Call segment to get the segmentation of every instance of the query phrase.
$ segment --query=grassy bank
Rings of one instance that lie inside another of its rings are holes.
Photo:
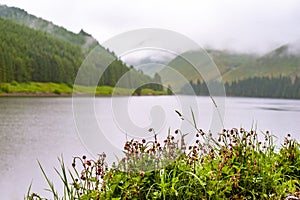
[[[281,146],[274,146],[274,136],[267,131],[264,133],[253,130],[235,129],[223,130],[214,138],[210,133],[206,133],[199,129],[195,123],[178,113],[181,119],[195,127],[194,140],[190,146],[186,146],[184,139],[185,135],[179,129],[167,134],[165,140],[161,141],[157,140],[157,134],[153,129],[149,129],[149,134],[153,134],[153,139],[130,140],[126,141],[123,148],[125,156],[117,163],[110,168],[105,161],[105,153],[99,155],[99,160],[89,159],[85,156],[74,158],[68,169],[60,159],[61,169],[56,169],[64,185],[63,191],[65,191],[61,198],[40,164],[42,171],[49,185],[49,190],[53,195],[53,199],[150,199],[279,199],[283,199],[287,196],[299,196],[300,182],[300,144],[289,135],[286,136]],[[37,194],[29,191],[26,200],[43,199]]]
[[[48,82],[50,83],[35,82],[21,83],[15,82],[10,83],[0,83],[0,96],[71,96],[73,92],[73,86],[70,86],[63,83],[56,83]],[[122,88],[116,88],[108,86],[101,86],[97,87],[95,92],[93,88],[81,86],[74,86],[74,91],[79,94],[84,94],[86,93],[91,94],[95,93],[96,95],[103,96],[109,96],[113,94],[116,95],[130,95],[134,94],[134,90],[130,89]],[[155,91],[151,89],[142,89],[139,95],[164,95],[167,93],[164,91]]]

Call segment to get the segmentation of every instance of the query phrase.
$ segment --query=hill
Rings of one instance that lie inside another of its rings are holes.
[[[24,82],[32,81],[43,82],[56,82],[58,83],[63,82],[71,84],[74,79],[74,75],[79,67],[84,56],[80,47],[56,38],[43,32],[34,30],[6,19],[0,18],[0,47],[1,51],[0,56],[0,82],[9,82],[13,81]]]
[[[90,34],[87,33],[82,30],[77,34],[74,33],[56,25],[51,22],[48,21],[37,17],[28,13],[24,10],[19,8],[13,7],[9,7],[5,5],[0,5],[0,17],[2,18],[9,19],[18,23],[26,26],[33,29],[41,31],[46,32],[55,37],[76,45],[82,46],[85,49],[89,50],[93,48],[98,44],[97,40],[93,38]]]
[[[279,47],[263,56],[257,58],[251,62],[246,62],[239,67],[231,70],[223,75],[224,80],[227,82],[237,81],[249,78],[260,77],[270,77],[268,78],[284,76],[285,77],[289,77],[293,79],[297,76],[300,76],[300,53],[294,50],[297,49],[295,44],[287,44]]]
[[[297,77],[300,77],[300,42],[297,42],[281,46],[266,54],[261,56],[252,54],[246,54],[226,51],[214,50],[210,49],[206,50],[208,55],[211,59],[211,61],[205,56],[203,54],[203,58],[199,58],[199,53],[186,52],[181,55],[188,56],[193,59],[198,60],[198,62],[204,62],[201,69],[205,72],[205,80],[212,81],[216,78],[214,73],[207,68],[213,67],[212,61],[215,63],[222,77],[222,81],[230,85],[231,83],[251,79],[258,78],[262,79],[267,78],[271,79],[275,78],[280,79],[281,77],[291,79],[292,83]],[[162,70],[162,74],[173,74],[169,71],[175,70],[187,80],[184,81],[191,81],[195,83],[205,81],[201,74],[197,72],[192,65],[180,56],[177,56],[167,64],[172,69]],[[182,85],[178,79],[177,75],[174,75],[168,79],[170,85],[177,90],[181,88],[175,88]]]
[[[113,87],[124,74],[130,71],[130,76],[127,75],[122,86],[128,88],[135,88],[148,82],[152,82],[152,78],[133,68],[128,66],[120,60],[112,53],[106,50],[90,35],[82,30],[79,34],[75,34],[61,27],[56,26],[52,23],[29,14],[23,10],[17,8],[13,8],[5,6],[0,6],[0,83],[17,81],[18,82],[46,82],[63,83],[72,86],[78,70],[81,64],[90,50],[97,45],[104,52],[101,55],[104,60],[109,57],[115,59],[104,72],[99,82],[99,86],[105,85]],[[144,87],[152,88],[151,84]],[[90,75],[95,75],[96,73],[90,72]]]
[[[174,90],[178,92],[187,82],[192,81],[194,82],[207,80],[210,81],[220,78],[214,69],[218,69],[223,79],[224,75],[242,67],[249,63],[254,63],[256,58],[255,55],[242,54],[229,52],[227,51],[213,50],[209,50],[193,51],[183,53],[182,55],[176,57],[168,63],[166,64],[170,68],[166,68],[161,71],[162,76],[167,78],[163,80],[168,83]],[[201,74],[196,70],[192,64],[185,60],[185,57],[187,57],[195,63],[201,68]]]

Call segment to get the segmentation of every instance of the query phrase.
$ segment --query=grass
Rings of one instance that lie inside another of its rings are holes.
[[[130,89],[122,88],[116,88],[109,86],[98,86],[95,92],[93,87],[79,86],[70,86],[63,83],[54,83],[50,82],[44,83],[40,82],[36,82],[20,83],[14,81],[10,83],[0,83],[0,96],[5,96],[11,94],[16,96],[21,95],[36,96],[34,95],[40,96],[57,95],[55,96],[66,95],[72,95],[73,90],[78,93],[89,94],[101,95],[105,96],[118,95],[130,95],[134,94],[134,90]],[[141,89],[141,95],[166,95],[166,91],[155,91],[151,89]]]
[[[48,93],[59,94],[64,93],[68,94],[72,93],[72,91],[73,89],[65,84],[61,83],[62,84],[56,83],[46,83],[36,82],[20,83],[13,81],[15,82],[9,83],[0,83],[0,93],[28,93],[26,94],[33,93]]]
[[[148,133],[153,135],[153,139],[148,141],[144,139],[138,140],[131,139],[125,142],[124,149],[124,158],[109,168],[105,161],[105,153],[99,155],[99,159],[95,160],[88,159],[86,156],[73,158],[71,169],[66,167],[62,159],[59,160],[61,168],[56,170],[64,185],[64,194],[60,197],[40,164],[39,164],[49,186],[49,190],[53,195],[53,200],[90,199],[219,199],[282,199],[289,195],[299,196],[300,178],[300,144],[289,135],[285,136],[284,143],[279,147],[274,145],[274,136],[267,131],[259,133],[254,130],[247,131],[243,129],[238,129],[222,130],[215,138],[209,133],[204,133],[193,121],[186,118],[177,111],[180,118],[195,127],[194,143],[187,147],[184,140],[185,135],[179,130],[175,130],[172,134],[170,130],[163,142],[157,139],[157,133],[151,128]],[[30,192],[30,187],[26,197],[27,200],[42,199],[38,194]]]

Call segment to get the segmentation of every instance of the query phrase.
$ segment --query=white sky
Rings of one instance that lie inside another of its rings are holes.
[[[199,43],[202,46],[246,52],[255,52],[264,53],[273,49],[280,45],[300,39],[300,0],[294,0],[211,0],[112,0],[0,0],[0,3],[21,8],[32,14],[50,21],[56,24],[64,27],[74,32],[79,32],[81,28],[92,35],[101,43],[110,38],[125,31],[141,28],[162,28],[172,30],[183,34]]]

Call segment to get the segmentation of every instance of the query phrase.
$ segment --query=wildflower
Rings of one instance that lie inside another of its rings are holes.
[[[153,128],[149,128],[148,131],[148,132],[152,132],[153,130]]]
[[[142,178],[145,174],[145,172],[144,171],[140,171],[140,176],[142,176]]]
[[[146,140],[144,139],[142,139],[142,143],[146,143]]]
[[[91,166],[91,162],[89,160],[85,162],[86,165]]]
[[[292,153],[291,156],[293,159],[295,157],[295,153]]]
[[[236,188],[238,187],[238,183],[236,182],[232,185]]]
[[[178,134],[179,130],[177,130],[179,129],[175,130],[175,134]]]
[[[86,156],[84,155],[83,154],[82,159],[86,159]]]

